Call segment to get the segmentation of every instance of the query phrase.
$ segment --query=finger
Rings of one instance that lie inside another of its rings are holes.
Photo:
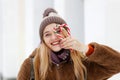
[[[61,35],[59,34],[56,34],[57,38],[61,39],[65,38]]]
[[[74,45],[74,41],[75,43],[74,39],[70,39],[68,40],[67,40],[60,45],[63,47]]]
[[[68,49],[73,49],[72,46],[73,45],[66,45],[61,48]]]
[[[62,29],[62,34],[66,37],[70,36],[69,32],[67,31],[63,28]]]
[[[74,48],[75,44],[76,46],[75,41],[71,41],[69,42],[68,42],[64,44],[61,45],[62,48]]]
[[[63,39],[62,39],[60,43],[64,45],[65,44],[74,40],[70,37],[68,37]]]
[[[70,41],[67,41],[61,44],[60,45],[64,47],[64,46],[71,45],[73,44],[73,40],[68,40]]]

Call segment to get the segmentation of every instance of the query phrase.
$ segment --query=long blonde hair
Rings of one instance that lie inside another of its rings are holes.
[[[35,71],[35,80],[45,80],[46,79],[47,71],[48,73],[48,68],[49,68],[51,63],[49,62],[51,62],[50,59],[51,61],[49,54],[50,56],[50,51],[48,47],[43,43],[41,43],[39,49],[40,47],[38,54],[36,54],[34,62],[35,69],[34,67]]]
[[[50,56],[50,51],[48,47],[46,46],[44,42],[42,44],[41,42],[40,49],[38,56],[39,56],[39,62],[41,63],[38,63],[36,62],[35,65],[37,69],[35,71],[35,80],[45,80],[47,76],[48,72],[47,74],[49,68],[50,68],[51,61]],[[77,80],[84,80],[85,76],[84,72],[85,73],[86,73],[86,69],[82,62],[82,60],[86,57],[81,53],[77,51],[73,50],[70,52],[70,56],[73,62],[75,77],[76,75]],[[66,38],[68,35],[66,30],[63,30],[63,33]],[[36,61],[38,61],[38,57],[36,57],[35,60]]]

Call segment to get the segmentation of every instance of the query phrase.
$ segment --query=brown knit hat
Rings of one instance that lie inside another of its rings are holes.
[[[52,23],[62,24],[66,24],[66,23],[59,15],[58,17],[57,11],[52,8],[48,8],[44,11],[43,16],[43,20],[40,25],[39,32],[40,38],[42,43],[43,39],[43,32],[46,26]]]

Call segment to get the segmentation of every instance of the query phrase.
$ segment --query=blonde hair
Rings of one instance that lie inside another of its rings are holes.
[[[41,42],[39,54],[38,55],[39,57],[36,57],[35,61],[39,61],[41,63],[39,63],[35,62],[35,66],[38,66],[36,67],[37,69],[35,71],[35,80],[45,80],[48,73],[47,73],[49,68],[50,68],[51,63],[49,62],[51,62],[50,55],[50,51],[48,47],[46,46],[44,42],[42,44]],[[85,58],[83,54],[77,51],[73,50],[71,50],[70,55],[73,62],[74,67],[74,71],[75,75],[78,80],[84,80],[85,75],[83,74],[86,73],[86,69],[84,65],[82,63],[82,59],[84,59]],[[68,35],[68,34],[66,30],[64,28],[63,33],[63,34],[66,38]],[[39,58],[39,60],[37,59]]]
[[[48,47],[43,43],[42,42],[40,46],[39,49],[40,47],[38,54],[36,54],[34,62],[35,76],[35,80],[45,80],[47,73],[48,69],[50,66],[50,61],[51,63],[49,55],[50,51]]]

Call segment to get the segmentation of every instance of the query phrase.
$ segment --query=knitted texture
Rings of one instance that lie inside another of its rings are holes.
[[[52,8],[48,8],[44,11],[43,15],[43,19],[40,25],[39,32],[40,38],[42,42],[43,40],[43,32],[46,26],[52,23],[61,24],[66,24],[66,23],[57,13],[57,11]]]

